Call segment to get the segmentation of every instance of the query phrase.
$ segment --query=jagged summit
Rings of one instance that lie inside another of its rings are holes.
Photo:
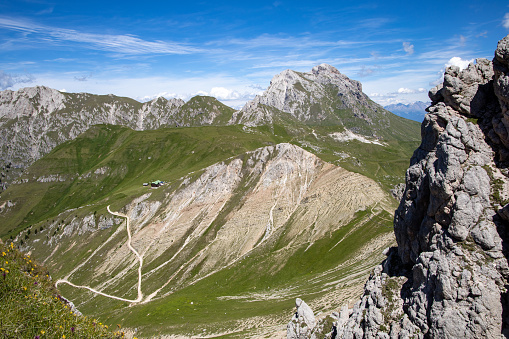
[[[322,64],[312,68],[310,72],[298,72],[291,70],[286,70],[273,77],[268,88],[263,94],[256,97],[233,116],[231,123],[241,123],[249,125],[257,125],[272,122],[286,118],[276,111],[290,113],[290,117],[302,122],[313,123],[324,123],[355,126],[359,123],[375,125],[385,116],[386,112],[383,108],[370,100],[362,91],[362,86],[360,82],[353,80],[342,74],[333,66],[326,64]]]

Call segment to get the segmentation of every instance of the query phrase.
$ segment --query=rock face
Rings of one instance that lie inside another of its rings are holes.
[[[164,127],[207,125],[225,125],[230,118],[234,110],[228,107],[211,97],[194,97],[186,103],[180,99],[172,99],[158,98],[143,104],[132,99],[106,95],[96,95],[85,93],[64,93],[45,87],[39,86],[21,89],[15,92],[8,90],[0,92],[0,164],[3,168],[0,179],[0,190],[5,188],[13,180],[28,166],[60,144],[77,136],[96,124],[109,124],[126,126],[136,130],[146,130]]]
[[[507,244],[509,240],[509,199],[508,159],[509,132],[509,35],[499,42],[493,62],[481,58],[462,71],[453,66],[446,70],[443,84],[430,91],[431,106],[422,124],[422,144],[414,153],[406,177],[406,188],[394,218],[394,228],[398,247],[390,250],[384,263],[376,268],[365,286],[365,292],[360,301],[356,303],[347,321],[336,322],[337,337],[348,338],[496,338],[509,336],[509,303],[507,291],[509,275]]]

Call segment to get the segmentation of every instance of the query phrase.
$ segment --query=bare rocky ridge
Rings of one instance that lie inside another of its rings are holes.
[[[414,153],[406,177],[406,188],[394,218],[394,228],[398,246],[387,252],[388,258],[375,269],[365,286],[364,294],[351,310],[343,310],[336,319],[334,330],[340,338],[495,338],[509,337],[509,303],[507,290],[509,281],[508,250],[509,232],[509,180],[508,176],[509,116],[509,35],[499,42],[493,62],[481,58],[462,71],[453,66],[446,70],[443,84],[429,92],[432,103],[422,124],[422,144]]]

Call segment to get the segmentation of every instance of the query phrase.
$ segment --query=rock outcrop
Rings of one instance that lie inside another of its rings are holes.
[[[360,301],[356,303],[347,321],[336,321],[337,338],[496,338],[509,336],[509,303],[507,291],[509,276],[507,244],[509,240],[509,180],[508,176],[509,116],[509,35],[499,42],[493,62],[481,58],[462,71],[453,66],[446,70],[443,84],[430,91],[432,103],[422,124],[422,143],[414,153],[406,177],[406,187],[394,218],[394,228],[398,246],[389,250],[387,259],[375,269],[365,286],[365,291]]]
[[[316,320],[313,312],[309,306],[305,302],[298,297],[296,300],[296,306],[297,310],[294,315],[287,327],[287,338],[297,339],[310,337],[311,331],[316,325]]]

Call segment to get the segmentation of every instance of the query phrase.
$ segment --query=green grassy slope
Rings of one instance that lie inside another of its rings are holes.
[[[178,113],[179,121],[185,126],[192,126],[213,125],[217,126],[226,125],[235,111],[233,108],[227,106],[216,99],[216,98],[208,96],[195,96],[183,105]]]
[[[256,129],[249,133],[245,133],[240,126],[184,128],[178,129],[166,129],[138,132],[124,127],[107,125],[97,125],[74,140],[60,145],[29,168],[22,177],[29,180],[28,184],[14,185],[2,194],[2,201],[11,201],[16,204],[9,212],[0,214],[0,236],[6,239],[31,225],[44,220],[48,220],[65,210],[95,203],[104,199],[104,208],[109,198],[120,206],[145,191],[142,183],[154,180],[173,181],[191,172],[199,170],[214,163],[250,150],[284,141],[284,138],[276,137],[262,130]],[[36,179],[47,177],[56,173],[65,181],[40,182]],[[107,169],[108,175],[101,175],[101,168]]]
[[[61,299],[51,280],[48,270],[29,255],[19,252],[11,244],[7,246],[0,242],[0,335],[4,338],[71,338],[75,337],[84,338],[124,338],[123,332],[118,325],[107,326],[97,320],[73,313],[71,307]],[[116,332],[109,331],[108,327],[116,330]]]
[[[81,219],[92,214],[97,221],[107,215],[106,206],[111,204],[113,210],[119,210],[148,190],[141,184],[158,179],[168,182],[167,190],[152,190],[150,200],[157,201],[177,187],[185,175],[198,176],[205,167],[263,146],[289,142],[300,146],[323,159],[374,179],[387,189],[395,183],[402,182],[412,150],[417,146],[418,135],[384,137],[385,146],[355,141],[337,142],[328,134],[344,131],[342,125],[304,125],[285,115],[280,115],[272,125],[259,127],[223,126],[172,128],[140,132],[119,126],[97,125],[75,139],[59,146],[28,169],[21,178],[29,182],[10,186],[0,197],[0,205],[5,204],[0,212],[0,236],[5,239],[21,234],[19,239],[30,243],[39,258],[46,258],[55,250],[54,258],[67,258],[50,264],[58,278],[64,276],[85,259],[111,236],[112,242],[98,252],[97,257],[107,255],[114,245],[126,242],[121,222],[92,233],[85,238],[63,238],[59,248],[44,247],[37,245],[64,231],[71,219]],[[138,328],[143,335],[150,336],[160,333],[176,333],[189,334],[231,332],[230,336],[247,337],[258,327],[270,325],[269,318],[283,324],[292,311],[293,301],[297,296],[316,303],[341,286],[348,286],[352,282],[340,280],[364,272],[380,260],[381,247],[388,244],[375,242],[380,236],[392,233],[392,215],[386,211],[373,206],[359,212],[349,222],[338,221],[338,228],[314,243],[305,242],[297,248],[285,248],[290,240],[284,227],[271,240],[240,261],[191,285],[177,288],[172,283],[160,292],[163,297],[146,304],[130,306],[125,302],[117,301],[60,284],[63,295],[72,297],[82,312],[99,317],[110,325],[119,323]],[[137,278],[134,269],[115,286],[107,286],[106,292],[116,294],[125,286],[134,286]],[[97,283],[119,272],[92,277],[80,271],[72,277],[75,283]],[[162,285],[166,278],[161,270],[144,285],[147,291]],[[186,256],[191,257],[209,241],[206,235],[193,243]],[[373,252],[359,262],[357,256],[371,240]],[[236,209],[234,197],[225,208],[224,216]],[[220,215],[210,229],[211,235],[224,221]],[[240,324],[247,320],[258,322],[243,329]],[[174,269],[186,261],[183,257],[167,270]],[[405,125],[406,121],[397,121],[412,132],[415,124]],[[135,299],[136,291],[132,290],[123,296]],[[162,257],[171,257],[176,250],[172,249]],[[341,300],[337,300],[327,307],[339,306]],[[160,262],[154,261],[147,271]],[[66,250],[73,247],[72,256]]]

